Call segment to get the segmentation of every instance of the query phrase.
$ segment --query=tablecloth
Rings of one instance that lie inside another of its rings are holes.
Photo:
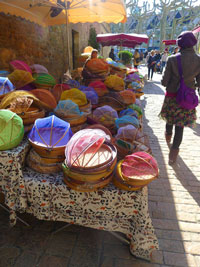
[[[111,231],[117,231],[125,234],[130,240],[130,251],[135,256],[149,260],[151,256],[152,251],[158,248],[158,244],[149,214],[148,209],[148,192],[146,186],[140,191],[131,192],[118,189],[112,183],[102,189],[95,192],[78,192],[71,189],[63,182],[63,172],[55,174],[40,174],[28,168],[23,169],[23,163],[29,148],[28,142],[24,140],[19,147],[10,151],[0,152],[1,161],[0,166],[0,185],[5,197],[6,203],[11,211],[11,224],[14,225],[16,221],[16,216],[15,211],[31,213],[39,219],[53,221],[61,221],[73,224],[77,224],[97,229]]]
[[[25,161],[25,157],[28,152],[30,148],[30,145],[27,138],[25,136],[19,146],[10,150],[0,151],[0,188],[4,195],[5,199],[5,203],[10,209],[10,224],[13,226],[16,222],[16,216],[15,211],[20,210],[18,209],[25,211],[26,205],[23,199],[24,197],[24,189],[23,174],[22,169]]]

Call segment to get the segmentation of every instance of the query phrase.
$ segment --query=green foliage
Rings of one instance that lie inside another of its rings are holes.
[[[97,33],[96,34],[96,29],[94,27],[90,26],[89,36],[88,45],[91,46],[96,49],[99,50],[99,44],[96,39]]]
[[[133,56],[134,55],[130,52],[126,50],[122,50],[124,51],[120,51],[118,54],[118,56],[125,65],[130,63]]]

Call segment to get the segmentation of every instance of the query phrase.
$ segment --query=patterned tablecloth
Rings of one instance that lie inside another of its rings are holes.
[[[130,251],[135,256],[149,260],[151,256],[152,251],[158,248],[158,244],[149,214],[148,209],[148,192],[145,186],[141,191],[129,192],[118,189],[112,184],[96,192],[84,193],[75,191],[67,187],[64,183],[62,173],[52,175],[48,175],[37,173],[26,167],[22,173],[22,164],[29,147],[27,141],[23,141],[19,147],[10,151],[0,152],[1,161],[0,166],[0,185],[5,195],[6,203],[11,210],[11,222],[14,226],[16,220],[15,211],[23,212],[27,212],[32,214],[39,219],[54,221],[64,221],[72,224],[76,224],[102,230],[113,231],[117,231],[125,234],[130,241]]]

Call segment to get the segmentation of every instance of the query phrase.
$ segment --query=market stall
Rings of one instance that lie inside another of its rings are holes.
[[[11,210],[11,221],[14,225],[16,217],[15,211],[31,213],[40,220],[63,221],[72,224],[77,224],[101,230],[122,232],[130,241],[130,251],[135,256],[149,260],[151,255],[152,251],[158,248],[158,244],[151,221],[148,210],[148,192],[146,187],[139,191],[126,191],[118,189],[112,184],[104,188],[94,192],[78,192],[71,189],[63,182],[63,175],[61,172],[56,174],[41,174],[34,171],[29,168],[23,168],[25,158],[30,148],[29,142],[25,138],[20,145],[11,151],[0,151],[1,160],[0,173],[0,186],[5,196],[5,202]]]
[[[148,36],[145,34],[136,34],[118,33],[111,33],[107,34],[98,34],[97,37],[97,42],[98,42],[103,46],[120,46],[132,48],[143,43],[148,43]]]

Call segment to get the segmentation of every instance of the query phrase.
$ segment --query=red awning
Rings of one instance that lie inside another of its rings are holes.
[[[194,33],[194,34],[200,32],[200,26],[197,27],[191,31]]]
[[[139,45],[144,42],[144,43],[148,43],[148,36],[145,34],[130,34],[121,33],[117,34],[98,34],[97,37],[97,42],[98,42],[103,46],[116,46],[114,45],[126,47],[133,48],[137,45]]]
[[[162,42],[166,45],[176,45],[176,40],[163,40]]]

